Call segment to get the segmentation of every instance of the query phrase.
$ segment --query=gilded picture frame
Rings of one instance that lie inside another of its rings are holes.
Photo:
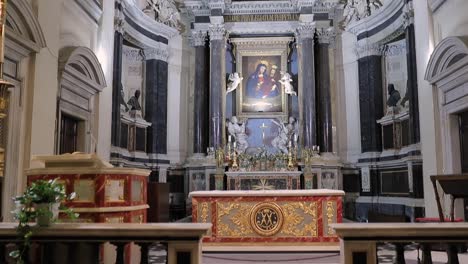
[[[288,100],[287,96],[284,92],[284,88],[279,81],[281,77],[280,72],[287,72],[287,63],[288,47],[293,38],[289,37],[266,37],[264,38],[232,38],[231,41],[235,46],[236,50],[236,70],[243,79],[237,88],[236,105],[237,116],[242,119],[253,118],[279,118],[286,121],[288,114]]]

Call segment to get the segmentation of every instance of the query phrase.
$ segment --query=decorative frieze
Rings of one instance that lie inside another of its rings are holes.
[[[223,40],[226,38],[226,34],[227,32],[225,28],[224,24],[211,24],[209,27],[209,31],[210,41],[215,40]]]
[[[314,38],[314,35],[316,30],[316,26],[314,22],[310,22],[308,23],[301,23],[297,29],[296,28],[295,34],[296,38],[298,41],[302,41],[304,39],[310,38]]]
[[[191,32],[190,41],[191,45],[195,47],[200,46],[204,46],[206,43],[207,36],[207,32],[205,31],[193,31]]]
[[[407,50],[406,47],[406,42],[402,41],[404,42],[399,42],[396,44],[392,44],[386,45],[384,52],[384,55],[389,56],[397,56],[406,55]]]
[[[144,59],[142,51],[143,50],[131,48],[126,48],[124,47],[122,52],[126,59],[133,62],[143,61]]]
[[[403,20],[404,28],[405,28],[413,24],[414,24],[414,10],[412,2],[410,2],[406,4],[403,9]]]
[[[316,30],[319,44],[320,43],[329,44],[333,44],[336,36],[336,32],[335,32],[334,28],[320,28]]]
[[[169,53],[166,45],[161,45],[160,47],[156,48],[149,48],[144,50],[144,56],[146,60],[155,60],[168,61]]]
[[[124,31],[125,21],[125,17],[123,13],[118,10],[116,10],[116,13],[114,17],[114,28],[115,32],[117,32],[121,34],[123,34],[125,30]]]
[[[360,44],[358,43],[355,48],[355,51],[358,57],[358,58],[362,58],[370,56],[380,56],[383,54],[384,48],[383,46],[377,43],[373,43],[369,44],[368,43],[364,44]]]
[[[346,28],[350,24],[354,22],[358,21],[364,18],[371,16],[373,12],[383,6],[381,0],[348,0],[345,4],[343,14],[344,19],[340,23],[341,28]]]

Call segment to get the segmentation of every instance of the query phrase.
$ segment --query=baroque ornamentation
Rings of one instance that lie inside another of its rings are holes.
[[[358,21],[364,18],[371,16],[373,12],[383,6],[381,0],[343,0],[344,4],[344,8],[343,15],[344,19],[339,23],[340,27],[344,29],[350,24],[354,22]]]
[[[148,4],[147,9],[150,9],[154,11],[156,15],[155,19],[159,22],[179,30],[182,28],[182,25],[179,11],[174,0],[147,0]]]
[[[274,235],[279,232],[282,227],[284,219],[282,209],[275,203],[262,203],[257,205],[251,210],[250,215],[250,222],[251,226],[256,233],[263,236],[270,236]],[[300,222],[299,220],[297,223],[296,224]]]
[[[138,49],[130,48],[124,48],[123,51],[123,55],[130,61],[136,62],[145,60],[144,59],[144,58],[142,50]]]
[[[208,209],[208,204],[207,202],[203,202],[202,204],[201,202],[201,217],[200,215],[202,223],[207,223],[209,208]]]
[[[114,30],[119,33],[122,34],[124,33],[125,18],[124,14],[121,11],[117,10],[116,9],[116,13],[114,17]]]
[[[405,28],[413,24],[414,24],[414,10],[412,2],[410,2],[406,4],[403,9],[403,18],[404,22],[403,23]]]
[[[305,39],[312,38],[313,40],[316,28],[316,27],[314,22],[309,22],[307,23],[301,23],[299,27],[297,28],[295,34],[297,40],[298,38],[298,41],[301,41]]]
[[[192,46],[196,47],[199,46],[203,46],[206,44],[207,36],[207,32],[205,31],[192,31],[191,34],[190,41]]]
[[[321,43],[329,44],[333,44],[335,40],[336,34],[335,30],[332,28],[320,28],[316,30],[318,38],[318,42]]]
[[[335,232],[331,225],[332,224],[336,222],[335,220],[336,214],[335,216],[336,208],[336,202],[334,201],[327,201],[326,204],[326,213],[325,211],[326,219],[326,225],[324,229],[324,233],[325,231],[328,236],[334,236],[335,234]]]
[[[211,24],[209,27],[209,31],[210,41],[213,40],[223,40],[226,38],[226,34],[227,32],[224,25],[222,24]]]
[[[293,203],[289,203],[283,206],[284,224],[280,234],[291,235],[298,237],[318,237],[317,228],[317,206],[316,202],[312,202],[308,203],[304,202],[297,202]]]

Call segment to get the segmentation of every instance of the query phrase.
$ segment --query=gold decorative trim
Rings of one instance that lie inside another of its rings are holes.
[[[334,201],[327,201],[326,204],[325,214],[326,216],[326,223],[324,227],[324,232],[326,232],[327,236],[336,236],[335,232],[331,225],[332,224],[336,222],[335,217],[336,219],[336,202]]]
[[[250,215],[250,224],[254,231],[260,235],[265,236],[272,236],[279,232],[283,225],[284,215],[282,210],[280,206],[275,203],[261,203],[252,208]]]
[[[208,213],[209,209],[208,207],[208,203],[206,202],[202,202],[200,208],[201,206],[201,217],[200,215],[202,222],[203,223],[207,223]]]

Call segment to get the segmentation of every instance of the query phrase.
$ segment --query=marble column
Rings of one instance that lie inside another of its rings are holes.
[[[311,22],[307,23],[303,23],[297,28],[296,33],[297,42],[299,46],[300,62],[300,72],[302,76],[299,82],[302,89],[302,132],[303,144],[305,148],[312,148],[312,146],[317,145],[317,138],[316,98],[314,55],[314,45],[315,23]]]
[[[168,53],[166,45],[161,44],[161,47],[155,48],[145,49],[144,52],[146,60],[146,84],[145,107],[145,120],[153,124],[147,129],[147,153],[156,154],[167,154],[167,116],[168,76]]]
[[[409,140],[411,144],[420,142],[419,108],[418,91],[417,69],[416,48],[415,30],[414,23],[414,11],[412,7],[412,1],[406,0],[406,5],[404,9],[405,25],[406,26],[405,33],[407,52],[407,71],[408,75],[407,88],[407,95],[409,99]]]
[[[209,124],[209,81],[209,51],[207,47],[207,33],[203,31],[194,31],[192,34],[192,45],[195,49],[195,75],[194,94],[193,133],[193,154],[205,153],[208,146]]]
[[[223,24],[213,24],[209,27],[210,47],[210,80],[209,103],[209,120],[210,124],[209,139],[209,146],[216,149],[222,146],[223,130],[223,105],[225,90],[225,61],[226,39],[226,31]]]
[[[318,144],[322,152],[333,152],[333,144],[332,117],[330,87],[330,70],[329,49],[330,43],[334,40],[335,34],[333,27],[329,29],[321,29],[317,30],[318,41],[317,54],[318,69],[317,70],[317,89],[318,105],[317,109],[318,113]]]
[[[120,106],[123,99],[122,74],[122,65],[123,43],[123,26],[124,20],[116,15],[115,23],[114,46],[113,77],[112,100],[112,110],[111,143],[114,146],[120,146],[121,132]]]
[[[365,44],[357,47],[357,52],[359,57],[358,61],[359,83],[359,96],[360,118],[361,140],[361,148],[362,152],[378,152],[382,151],[382,141],[381,126],[376,121],[384,116],[383,109],[383,100],[382,67],[382,46],[375,44]]]

